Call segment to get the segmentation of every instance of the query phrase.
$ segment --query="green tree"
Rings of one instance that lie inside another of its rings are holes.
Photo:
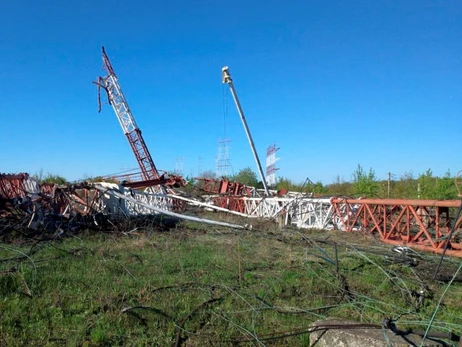
[[[312,192],[315,194],[326,194],[328,192],[327,188],[323,185],[321,181],[318,181],[312,185]]]
[[[428,169],[425,173],[421,174],[417,180],[419,191],[419,197],[422,199],[433,199],[437,200],[452,199],[457,199],[457,193],[453,176],[452,178],[449,169],[442,178],[433,176],[432,170]]]
[[[350,182],[346,182],[341,176],[337,175],[332,183],[326,186],[326,193],[330,195],[339,196],[346,196],[350,195],[352,190]]]
[[[54,183],[59,185],[63,185],[68,183],[68,181],[62,176],[49,173],[43,178],[42,182],[49,183]]]
[[[457,199],[458,197],[458,193],[455,184],[454,179],[451,175],[449,168],[448,170],[442,178],[438,178],[437,181],[437,193],[438,191],[437,199]]]
[[[255,187],[258,185],[259,181],[258,181],[256,173],[252,171],[250,167],[246,167],[238,172],[232,179],[234,181],[238,182],[247,186]]]
[[[380,185],[378,181],[372,168],[369,169],[369,173],[368,171],[367,174],[359,163],[353,175],[352,189],[354,194],[366,195],[368,197],[377,197],[379,193],[380,189]]]
[[[36,180],[40,183],[54,183],[58,184],[63,185],[68,183],[67,179],[62,176],[50,173],[44,174],[43,169],[41,169],[30,177],[34,178]]]
[[[415,179],[412,171],[408,171],[403,174],[397,182],[393,182],[392,186],[391,197],[405,199],[413,199],[417,198],[417,180]]]
[[[298,191],[302,191],[306,193],[321,194],[326,194],[327,190],[324,186],[320,180],[315,183],[308,179],[303,183],[298,185],[297,186],[295,190]]]
[[[434,177],[431,169],[429,169],[424,173],[419,175],[418,180],[417,178],[418,188],[418,198],[423,199],[437,199],[436,178]]]
[[[297,191],[299,187],[296,186],[293,181],[287,178],[282,178],[282,177],[278,179],[278,181],[274,187],[276,190],[280,190],[284,189],[288,191]]]

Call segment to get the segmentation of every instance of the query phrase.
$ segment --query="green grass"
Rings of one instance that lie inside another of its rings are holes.
[[[253,231],[240,232],[190,223],[162,233],[153,230],[130,237],[112,234],[86,234],[35,244],[31,241],[0,245],[0,345],[56,346],[173,345],[201,346],[206,345],[232,345],[233,341],[247,339],[256,345],[260,342],[273,345],[308,345],[308,334],[270,340],[264,340],[276,332],[286,332],[308,328],[313,321],[327,317],[342,317],[360,322],[380,323],[385,317],[403,315],[396,324],[401,328],[411,327],[424,330],[446,285],[414,274],[420,269],[393,263],[386,256],[356,251],[344,245],[352,241],[352,236],[332,232],[276,231],[272,225],[262,224]],[[446,331],[448,325],[454,333],[462,334],[462,285],[455,281],[444,299],[433,324],[434,329]],[[326,239],[339,241],[339,273],[336,273],[334,251],[332,245],[306,242],[312,239]],[[363,247],[378,247],[374,241],[355,235],[355,243],[362,242]],[[420,262],[426,266],[434,266],[437,258],[426,255]],[[422,302],[412,293],[425,290]]]

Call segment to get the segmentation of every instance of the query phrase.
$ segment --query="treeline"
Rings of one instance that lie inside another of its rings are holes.
[[[271,189],[280,190],[284,189],[297,192],[313,193],[317,196],[347,196],[356,197],[365,196],[369,198],[387,198],[443,200],[458,199],[458,193],[455,182],[455,177],[448,170],[442,177],[434,176],[431,168],[415,177],[412,172],[407,172],[397,179],[393,176],[386,180],[381,180],[377,179],[375,171],[371,168],[367,171],[359,164],[353,173],[350,181],[346,181],[338,175],[332,183],[324,185],[321,181],[313,182],[307,178],[304,182],[296,182],[287,178],[280,178],[275,186],[270,187]],[[229,180],[239,182],[248,186],[263,188],[262,182],[257,178],[257,174],[248,166],[232,176],[226,178]],[[66,184],[67,180],[62,176],[51,174],[45,174],[41,170],[33,176],[40,182]],[[205,171],[199,176],[205,178],[222,179],[217,177],[213,171]],[[192,178],[186,178],[190,185],[194,185]],[[98,181],[99,177],[92,181]]]
[[[68,184],[69,183],[65,177],[56,174],[48,173],[44,173],[43,169],[40,169],[39,171],[32,175],[31,176],[32,178],[36,180],[40,183],[54,183],[60,185]]]
[[[341,177],[337,176],[331,184],[324,185],[320,182],[315,183],[308,180],[303,183],[295,183],[289,179],[285,178],[281,178],[274,188],[277,189],[287,189],[292,191],[307,192],[311,192],[317,195],[326,195],[349,196],[355,197],[364,196],[371,198],[390,198],[413,199],[430,199],[439,200],[458,199],[458,193],[453,175],[448,170],[443,177],[434,176],[431,168],[415,177],[411,172],[407,172],[397,179],[392,176],[389,180],[378,180],[372,168],[366,171],[359,164],[352,176],[351,181],[345,181]]]
[[[367,171],[359,164],[352,174],[351,180],[347,181],[338,176],[329,184],[324,184],[320,181],[316,182],[307,179],[303,182],[296,182],[287,178],[280,178],[275,186],[269,188],[279,190],[284,189],[298,192],[313,193],[318,196],[323,195],[347,196],[356,197],[364,196],[372,198],[428,199],[439,200],[458,199],[458,194],[453,176],[449,170],[441,177],[435,176],[431,169],[421,174],[415,176],[410,172],[404,173],[401,177],[397,178],[392,174],[389,180],[381,180],[377,179],[375,172],[372,168]],[[257,174],[250,168],[246,167],[233,176],[227,177],[230,180],[259,188],[263,188],[261,181],[257,178]],[[203,174],[203,177],[216,178],[213,172],[208,171]]]

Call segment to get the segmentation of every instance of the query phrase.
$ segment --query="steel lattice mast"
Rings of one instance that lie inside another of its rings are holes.
[[[131,111],[123,93],[109,59],[105,51],[104,46],[102,49],[103,69],[107,71],[106,77],[99,77],[98,82],[94,82],[98,87],[98,91],[99,113],[101,109],[100,88],[103,88],[107,93],[109,105],[112,105],[120,124],[134,153],[140,167],[143,180],[147,181],[159,178],[159,174],[154,163],[142,136],[141,130],[138,127]]]

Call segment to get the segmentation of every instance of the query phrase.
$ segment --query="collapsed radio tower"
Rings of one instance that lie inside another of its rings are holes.
[[[98,93],[99,113],[101,110],[101,102],[100,89],[102,88],[106,91],[109,104],[113,107],[120,124],[134,153],[140,167],[143,180],[147,181],[159,179],[159,174],[143,138],[140,130],[137,125],[127,102],[120,86],[118,82],[117,77],[106,53],[104,47],[102,49],[103,69],[107,71],[106,77],[99,77],[97,82],[92,82],[98,86]]]

